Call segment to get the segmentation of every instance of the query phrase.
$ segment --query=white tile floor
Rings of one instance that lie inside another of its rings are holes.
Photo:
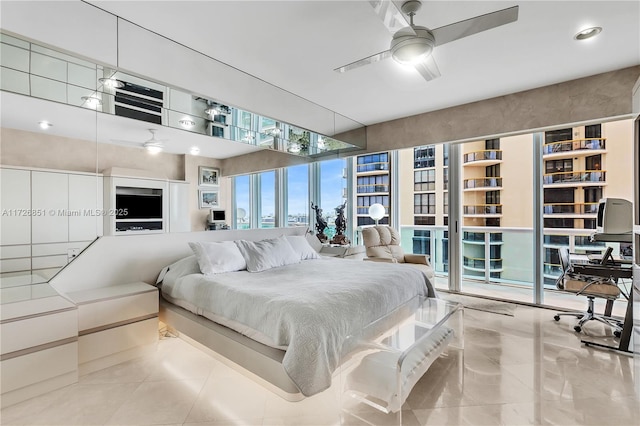
[[[474,310],[465,310],[465,349],[463,358],[455,353],[437,360],[415,387],[403,408],[403,425],[534,425],[638,425],[640,421],[640,385],[634,381],[633,357],[581,346],[580,339],[583,335],[572,332],[573,319],[564,319],[555,323],[549,310],[516,305],[513,317]],[[2,410],[0,423],[4,425],[258,425],[316,425],[347,424],[388,424],[392,419],[364,409],[357,409],[350,414],[341,413],[337,396],[332,389],[297,403],[287,402],[230,368],[180,339],[170,338],[159,341],[157,353],[81,377],[78,383]],[[610,332],[592,321],[583,333],[611,342]],[[464,297],[454,296],[466,302]]]

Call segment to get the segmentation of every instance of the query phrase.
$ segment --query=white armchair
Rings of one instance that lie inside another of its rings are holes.
[[[363,228],[362,233],[364,244],[366,248],[367,261],[402,263],[422,270],[431,281],[434,276],[434,272],[429,262],[429,256],[421,254],[405,254],[400,244],[401,239],[398,231],[388,226],[383,226],[378,225],[371,227]]]

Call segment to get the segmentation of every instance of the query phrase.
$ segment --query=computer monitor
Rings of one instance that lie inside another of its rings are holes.
[[[210,212],[209,221],[211,223],[222,223],[226,222],[226,214],[225,210],[216,210],[212,209]]]
[[[618,198],[604,198],[599,201],[596,226],[596,233],[613,234],[623,234],[632,232],[633,211],[631,202],[627,200]]]

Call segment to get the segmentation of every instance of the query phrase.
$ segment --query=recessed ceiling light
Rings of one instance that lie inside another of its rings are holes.
[[[53,126],[54,125],[47,121],[40,121],[38,124],[41,129],[45,130]]]
[[[181,119],[183,120],[179,120],[179,124],[183,126],[188,128],[192,127],[196,124],[195,121],[188,119]]]
[[[583,30],[577,33],[574,37],[574,39],[579,40],[585,40],[594,37],[599,34],[602,30],[602,27],[592,27]]]
[[[98,81],[106,87],[111,88],[120,88],[124,87],[124,83],[123,82],[116,79],[110,78],[99,78]]]
[[[87,104],[87,106],[91,108],[95,108],[102,105],[102,103],[101,99],[94,96],[84,96],[80,98]]]
[[[194,155],[199,155],[200,151],[199,147],[195,146],[194,146],[190,148],[190,154],[196,156]]]

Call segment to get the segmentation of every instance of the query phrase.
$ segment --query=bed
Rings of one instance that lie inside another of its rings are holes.
[[[326,258],[304,260],[258,272],[243,270],[207,275],[202,274],[196,256],[189,256],[169,266],[161,281],[161,321],[234,362],[276,388],[278,394],[289,400],[297,400],[320,393],[331,385],[332,376],[341,359],[342,345],[347,336],[362,329],[368,324],[385,315],[415,296],[435,297],[435,291],[428,279],[421,271],[401,265]]]

